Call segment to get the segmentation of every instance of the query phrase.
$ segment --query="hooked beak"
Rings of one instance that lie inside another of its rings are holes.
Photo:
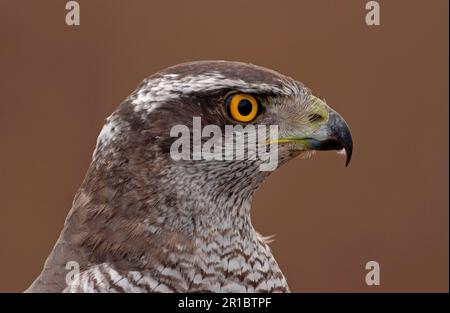
[[[331,109],[330,108],[328,121],[324,124],[313,134],[309,137],[303,138],[307,148],[313,150],[344,150],[346,155],[346,165],[347,167],[351,159],[353,146],[352,138],[350,130],[346,122],[338,113]]]

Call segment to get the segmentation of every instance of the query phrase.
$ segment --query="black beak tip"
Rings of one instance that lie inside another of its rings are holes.
[[[334,111],[332,111],[330,115],[329,123],[332,133],[332,137],[331,141],[335,143],[329,146],[339,148],[345,150],[346,158],[346,162],[345,164],[346,168],[349,164],[352,156],[353,142],[351,132],[347,124],[343,118],[339,114]]]
[[[345,151],[346,157],[346,161],[345,165],[347,168],[349,164],[352,156],[353,146],[352,136],[351,135],[349,130],[345,137],[343,137],[341,143],[342,141],[343,148]]]
[[[352,154],[352,150],[351,148],[349,149],[346,148],[345,150],[346,156],[346,162],[345,166],[348,167],[349,164],[351,159]]]

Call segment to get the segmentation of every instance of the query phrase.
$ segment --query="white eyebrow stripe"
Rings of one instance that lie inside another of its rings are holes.
[[[286,81],[281,81],[282,85],[276,85],[264,83],[249,83],[239,79],[232,79],[226,78],[218,72],[213,71],[207,73],[196,75],[190,75],[181,77],[177,74],[167,74],[163,76],[147,80],[144,85],[137,89],[130,97],[135,112],[144,111],[150,112],[159,106],[156,103],[179,98],[181,94],[186,94],[198,92],[212,91],[225,88],[234,88],[239,89],[244,92],[259,92],[276,93],[284,96],[297,95],[302,94],[297,84]]]

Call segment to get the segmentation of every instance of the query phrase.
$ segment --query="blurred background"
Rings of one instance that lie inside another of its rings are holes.
[[[309,160],[297,159],[275,172],[257,192],[252,211],[254,227],[264,235],[276,234],[272,248],[293,292],[415,292],[448,291],[449,205],[448,181],[449,142],[448,1],[380,1],[381,26],[365,25],[365,0],[242,1],[156,1],[80,0],[81,26],[65,25],[65,1],[0,0],[0,292],[24,291],[39,273],[59,234],[75,193],[89,165],[97,136],[106,118],[124,98],[130,94],[143,78],[165,67],[187,61],[209,59],[239,60],[271,68],[303,82],[345,117],[352,130],[355,148],[351,165],[345,169],[343,157],[330,152],[319,153]],[[376,260],[381,267],[381,286],[366,286],[365,263]]]

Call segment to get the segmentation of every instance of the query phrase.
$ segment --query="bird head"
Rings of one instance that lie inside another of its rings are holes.
[[[145,79],[108,119],[99,136],[92,163],[80,193],[86,195],[78,201],[90,202],[92,207],[86,217],[86,225],[94,223],[98,238],[92,243],[104,241],[119,243],[130,239],[130,232],[139,233],[133,247],[142,246],[145,250],[144,232],[153,238],[173,233],[191,236],[201,228],[241,227],[249,221],[250,203],[254,192],[270,171],[261,171],[261,165],[268,162],[267,158],[249,157],[251,151],[244,144],[243,158],[226,159],[225,155],[231,152],[224,146],[231,135],[235,144],[238,138],[225,130],[231,126],[239,133],[245,132],[244,141],[248,143],[260,138],[258,132],[262,128],[268,149],[276,151],[277,165],[282,164],[297,156],[307,156],[317,150],[343,150],[346,154],[346,165],[350,161],[352,150],[352,139],[349,128],[342,117],[301,83],[274,71],[249,64],[224,61],[202,61],[177,65],[161,71]],[[271,137],[271,126],[275,126],[276,132]],[[208,157],[199,156],[199,152],[207,153]],[[179,143],[183,136],[188,141]]]

